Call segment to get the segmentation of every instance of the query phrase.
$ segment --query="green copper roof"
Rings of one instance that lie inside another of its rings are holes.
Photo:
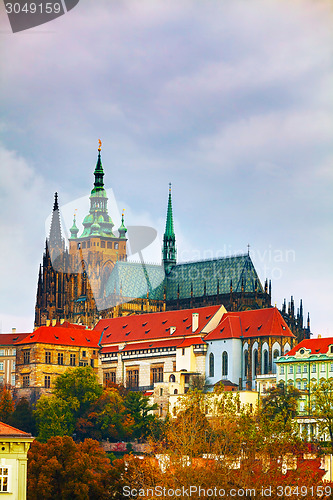
[[[169,192],[167,214],[165,232],[163,238],[163,248],[162,252],[163,260],[163,264],[166,272],[169,273],[171,269],[176,263],[176,242],[173,223],[172,203],[171,190],[171,182],[169,185]]]
[[[84,218],[83,223],[84,229],[80,237],[81,238],[93,236],[107,237],[115,238],[113,231],[114,224],[111,218],[108,214],[107,204],[108,198],[104,186],[103,178],[104,174],[101,158],[100,146],[98,152],[98,157],[96,167],[94,173],[95,179],[94,186],[91,192],[90,199],[90,207],[89,214]],[[71,236],[72,239],[75,236]]]
[[[127,229],[124,224],[124,212],[122,212],[121,226],[120,226],[118,230],[120,239],[121,238],[126,238]]]
[[[180,299],[189,298],[193,289],[193,298],[205,295],[216,295],[218,290],[220,294],[230,294],[230,284],[232,280],[233,292],[242,292],[242,285],[245,293],[254,292],[256,287],[258,292],[264,291],[250,257],[248,254],[238,256],[174,265],[170,273],[166,275],[162,266],[145,264],[145,265],[128,262],[118,262],[110,276],[106,289],[106,295],[120,292],[120,287],[122,283],[122,293],[124,297],[136,298],[145,297],[148,287],[150,291],[150,298],[154,299],[163,300],[164,289],[166,289],[166,300],[174,300],[178,298],[178,290]]]
[[[76,239],[74,238],[78,238],[77,237],[79,230],[76,225],[76,217],[74,213],[73,224],[71,228],[70,227],[71,238]]]

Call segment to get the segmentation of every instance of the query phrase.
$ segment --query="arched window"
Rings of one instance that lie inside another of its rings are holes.
[[[169,382],[174,383],[175,381],[175,375],[173,374],[171,374],[169,378]]]
[[[249,367],[248,357],[248,353],[247,349],[244,353],[244,377],[246,378],[248,377]]]
[[[253,368],[254,372],[254,376],[257,376],[259,373],[259,369],[258,356],[258,352],[257,348],[254,352],[254,356],[253,358],[254,362],[254,366]]]
[[[263,372],[264,374],[268,374],[269,368],[268,356],[268,352],[266,349],[263,354]]]
[[[178,390],[176,388],[174,391],[174,394],[178,394]]]
[[[273,373],[276,374],[276,360],[280,355],[279,351],[276,348],[273,353]]]
[[[228,355],[226,351],[224,351],[222,355],[222,376],[227,376],[228,374]]]
[[[214,354],[212,353],[210,353],[209,360],[209,377],[214,377]]]

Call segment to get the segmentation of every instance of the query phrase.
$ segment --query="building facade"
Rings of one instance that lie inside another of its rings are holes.
[[[21,340],[26,337],[27,334],[17,333],[13,327],[12,333],[8,334],[0,334],[0,386],[15,387],[16,360],[16,346],[14,345],[17,341]]]

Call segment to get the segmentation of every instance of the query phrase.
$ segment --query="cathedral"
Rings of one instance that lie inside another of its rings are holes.
[[[127,262],[127,241],[132,249],[137,247],[138,231],[133,228],[126,229],[123,212],[120,227],[116,231],[111,217],[108,213],[108,199],[104,184],[104,172],[102,164],[100,142],[94,176],[94,184],[90,196],[90,211],[82,222],[83,230],[81,235],[74,216],[68,244],[62,235],[58,198],[57,192],[55,196],[49,236],[46,240],[42,264],[39,270],[35,315],[35,327],[52,323],[67,321],[94,327],[99,319],[173,310],[187,309],[217,305],[223,305],[227,311],[243,311],[271,307],[271,283],[266,280],[263,286],[248,253],[240,255],[185,263],[177,263],[176,239],[174,230],[171,185],[169,189],[165,232],[163,237],[162,264],[145,264],[139,251],[140,262]],[[306,329],[303,325],[303,304],[295,317],[293,298],[287,312],[285,303],[281,311],[285,320],[299,341],[310,336],[309,317]]]

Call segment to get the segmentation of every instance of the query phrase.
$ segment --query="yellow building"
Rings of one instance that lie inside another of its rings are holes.
[[[52,326],[43,326],[36,329],[33,333],[29,334],[22,340],[16,343],[16,388],[18,397],[25,397],[34,403],[43,393],[51,393],[55,379],[69,368],[88,365],[93,367],[97,374],[98,368],[98,341],[101,334],[76,325],[67,326],[67,324]]]
[[[31,435],[8,425],[4,423],[0,422],[0,496],[1,500],[26,500],[27,478],[27,454],[31,443],[34,439]]]
[[[14,327],[11,334],[0,334],[0,386],[2,385],[15,387],[15,380],[16,348],[14,343],[25,338],[27,334],[17,334]]]

